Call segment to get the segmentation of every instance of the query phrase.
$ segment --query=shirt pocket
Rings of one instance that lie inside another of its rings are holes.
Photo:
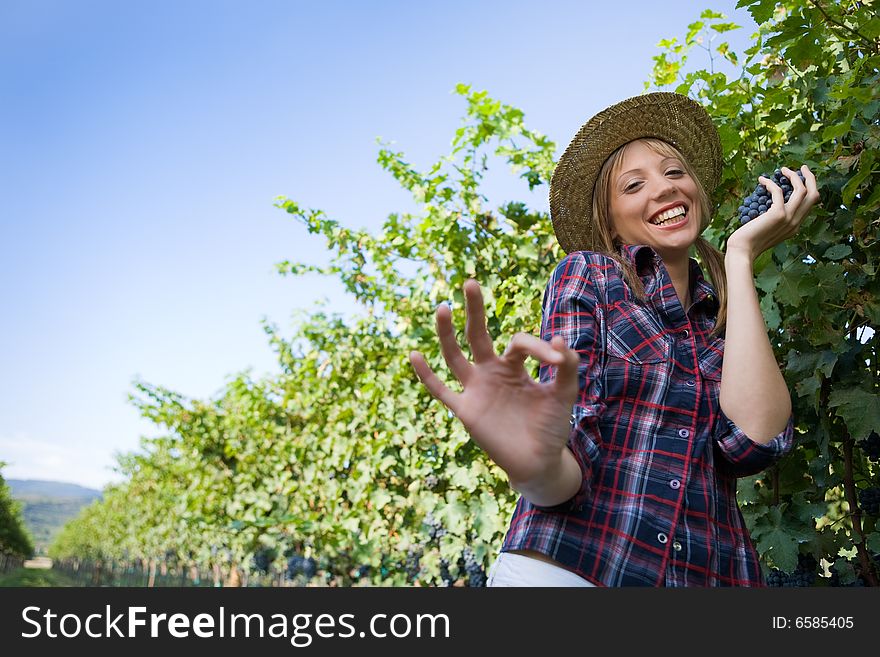
[[[705,348],[701,351],[698,357],[698,364],[702,378],[706,381],[719,384],[721,380],[724,348],[724,342],[723,338],[715,338],[713,341],[709,342]]]
[[[611,310],[606,331],[606,349],[607,357],[603,374],[603,391],[607,402],[619,401],[632,402],[637,400],[662,403],[663,391],[667,385],[671,366],[671,342],[658,321],[649,311],[633,304],[618,304]],[[620,412],[629,413],[633,407],[625,406]]]
[[[639,306],[627,303],[614,306],[611,311],[607,327],[607,353],[612,356],[636,365],[649,365],[669,361],[671,348],[669,338],[656,318],[647,310]]]

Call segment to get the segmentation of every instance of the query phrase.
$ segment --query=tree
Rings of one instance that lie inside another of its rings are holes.
[[[7,555],[19,558],[27,558],[33,555],[34,551],[33,542],[24,524],[21,505],[12,497],[12,493],[1,474],[0,475],[0,565],[6,561],[1,558]],[[0,462],[0,471],[6,463]]]

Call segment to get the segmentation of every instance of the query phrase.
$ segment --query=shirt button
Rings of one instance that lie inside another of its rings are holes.
[[[673,549],[678,552],[682,550],[682,544],[678,541],[674,541],[672,545]]]
[[[673,489],[676,490],[680,488],[681,484],[680,480],[674,479],[669,482],[669,486]]]
[[[662,544],[663,544],[667,543],[668,539],[667,535],[666,534],[661,532],[662,533],[658,533],[657,538],[658,542]]]
[[[681,334],[684,339],[687,339],[689,336],[689,331],[688,329],[684,329]]]
[[[683,438],[687,438],[690,434],[689,430],[685,429],[681,429],[678,431],[678,435]]]
[[[693,380],[690,380],[686,381],[686,386],[690,387],[694,387],[695,385],[695,380],[691,379]]]

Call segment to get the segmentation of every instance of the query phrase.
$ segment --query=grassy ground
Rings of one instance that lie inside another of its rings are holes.
[[[20,568],[0,576],[0,587],[65,587],[76,586],[74,581],[62,574],[52,570],[42,569]]]

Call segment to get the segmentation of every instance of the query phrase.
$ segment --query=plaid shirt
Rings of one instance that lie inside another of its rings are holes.
[[[580,356],[580,392],[574,408],[569,446],[584,473],[582,486],[572,500],[553,508],[539,507],[520,497],[501,550],[531,549],[546,554],[590,582],[606,586],[764,586],[759,563],[736,500],[736,479],[765,470],[793,447],[793,421],[765,446],[752,441],[720,410],[719,397],[724,339],[709,337],[719,305],[696,260],[690,259],[691,308],[685,313],[661,258],[649,247],[625,245],[620,255],[634,265],[645,286],[646,304],[636,301],[617,264],[607,256],[587,251],[570,253],[555,269],[543,297],[542,339],[549,340],[558,333]],[[554,368],[542,364],[539,378],[545,382],[555,375]]]

